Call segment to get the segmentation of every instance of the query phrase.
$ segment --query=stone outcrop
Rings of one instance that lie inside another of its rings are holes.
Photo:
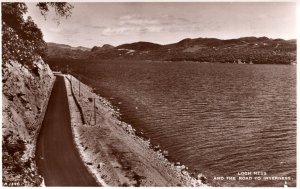
[[[34,70],[15,61],[2,62],[2,111],[3,121],[2,125],[3,141],[2,140],[3,153],[2,157],[3,163],[3,186],[31,186],[40,185],[42,181],[41,177],[37,174],[35,162],[35,147],[39,129],[42,123],[43,118],[51,92],[55,78],[47,63],[46,65],[41,58],[34,62],[33,63]]]

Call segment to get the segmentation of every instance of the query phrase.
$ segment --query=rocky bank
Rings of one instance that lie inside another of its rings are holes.
[[[47,64],[45,64],[41,58],[33,62],[33,67],[30,68],[15,61],[2,62],[2,132],[3,136],[2,145],[2,161],[3,165],[2,180],[4,186],[38,186],[42,184],[42,179],[37,173],[35,161],[35,147],[38,134],[51,92],[55,77]]]

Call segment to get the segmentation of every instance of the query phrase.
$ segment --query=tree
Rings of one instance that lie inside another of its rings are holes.
[[[5,24],[13,29],[17,32],[21,29],[21,26],[23,22],[24,24],[23,13],[24,15],[27,11],[27,7],[25,3],[2,3],[2,22],[5,22]]]
[[[54,8],[55,10],[56,15],[58,15],[60,17],[64,17],[68,18],[72,14],[71,10],[74,8],[71,4],[64,2],[41,2],[43,3],[38,3],[37,5],[41,11],[41,13],[45,18],[46,16],[46,15],[49,10],[49,8]]]
[[[8,2],[6,3],[2,3],[2,50],[2,54],[3,64],[10,60],[14,60],[24,65],[25,64],[29,66],[29,67],[33,66],[33,61],[37,59],[38,56],[44,57],[46,53],[47,47],[46,43],[43,39],[43,35],[41,31],[34,22],[30,16],[25,21],[24,14],[27,13],[27,7],[25,3],[14,3]],[[73,7],[71,4],[67,3],[59,2],[61,3],[48,2],[50,3],[38,3],[37,6],[41,11],[41,15],[45,17],[50,8],[54,8],[56,13],[60,17],[67,17],[71,16],[71,11]]]

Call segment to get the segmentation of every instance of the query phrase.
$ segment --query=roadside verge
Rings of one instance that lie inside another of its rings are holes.
[[[78,133],[76,128],[84,126],[84,120],[82,110],[78,103],[78,102],[71,88],[71,82],[68,77],[69,76],[64,76],[65,84],[67,92],[69,108],[70,111],[71,125],[72,132],[74,145],[75,145],[84,164],[89,172],[95,179],[99,185],[104,186],[108,186],[98,173],[93,170],[89,165],[89,160],[85,153],[84,152],[85,150],[78,139],[79,137],[79,133]]]

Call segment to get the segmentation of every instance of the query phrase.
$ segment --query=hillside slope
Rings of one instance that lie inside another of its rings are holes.
[[[54,56],[64,58],[80,58],[86,56],[87,54],[90,50],[89,48],[78,46],[80,47],[72,47],[68,45],[52,43],[47,43],[47,55],[51,57],[52,56]]]
[[[65,58],[82,59],[97,60],[101,59],[110,60],[120,59],[135,60],[170,61],[185,61],[208,62],[237,63],[260,64],[292,64],[296,63],[296,40],[273,39],[265,37],[243,37],[243,38],[223,40],[214,38],[208,38],[184,39],[176,43],[166,45],[162,45],[146,42],[139,42],[120,45],[116,47],[104,48],[93,47],[91,51],[86,51],[72,50],[70,47],[68,53],[59,45],[48,45],[48,58]]]
[[[36,66],[35,72],[25,66],[22,65],[16,61],[2,62],[2,91],[3,89],[2,98],[3,102],[2,109],[3,122],[2,127],[3,140],[2,143],[3,153],[2,157],[3,165],[3,186],[33,186],[41,184],[41,179],[37,173],[34,158],[35,145],[38,133],[47,105],[48,99],[50,95],[53,83],[55,79],[48,65],[44,63],[42,59],[40,59],[32,64]]]

